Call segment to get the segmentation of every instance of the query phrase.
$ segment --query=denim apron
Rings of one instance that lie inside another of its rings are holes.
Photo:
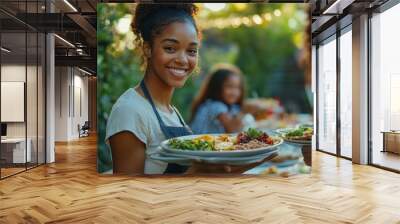
[[[146,98],[150,103],[157,118],[160,126],[161,130],[166,138],[167,139],[193,134],[191,130],[185,126],[185,124],[183,120],[176,110],[173,108],[178,117],[180,122],[182,125],[182,127],[167,126],[163,121],[158,112],[153,101],[145,84],[143,80],[142,80],[140,84],[140,86]],[[168,163],[168,165],[164,173],[165,174],[176,174],[183,173],[189,168],[186,166],[184,166],[172,163]]]

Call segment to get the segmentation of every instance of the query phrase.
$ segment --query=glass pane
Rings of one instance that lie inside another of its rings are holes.
[[[336,41],[334,37],[333,40],[325,44],[319,46],[318,51],[318,96],[319,104],[318,113],[319,118],[318,131],[318,149],[332,153],[336,153]]]
[[[340,37],[340,95],[340,109],[341,131],[341,148],[341,155],[347,157],[352,158],[352,34],[351,30],[347,32]]]
[[[316,89],[316,82],[317,70],[316,72],[317,66],[317,49],[315,45],[312,45],[312,64],[311,62],[312,70],[312,90],[314,93],[315,94],[317,92]],[[317,118],[316,114],[317,108],[318,107],[314,106],[313,109],[313,115],[314,113],[313,120],[313,124],[314,130],[317,130],[316,126],[317,124],[316,120]],[[314,134],[312,138],[312,150],[316,150],[316,134]],[[313,95],[313,105],[316,105],[316,99],[315,95]]]
[[[28,39],[27,44],[28,49],[27,78],[27,93],[26,97],[27,105],[27,141],[29,145],[31,153],[29,154],[30,158],[28,158],[28,168],[32,167],[37,165],[37,157],[38,143],[37,139],[38,125],[38,121],[37,117],[38,113],[38,106],[37,108],[38,100],[38,91],[37,84],[38,76],[37,78],[38,70],[37,64],[38,62],[38,48],[37,50],[38,42],[38,37],[36,32],[30,32],[26,34]]]
[[[38,55],[38,34],[36,30],[32,30],[28,29],[27,33],[27,92],[26,97],[27,109],[27,141],[29,145],[31,153],[30,152],[30,157],[28,160],[27,167],[29,168],[37,166],[38,162],[38,95],[38,64],[39,60]],[[33,1],[31,2],[27,2],[26,13],[27,11],[27,20],[36,20],[39,18],[35,15],[39,12],[39,5],[37,1]],[[38,21],[32,21],[35,25]]]
[[[27,152],[26,147],[26,133],[25,110],[26,73],[26,32],[3,32],[1,35],[1,42],[2,48],[1,52],[2,56],[1,67],[1,121],[3,125],[3,130],[1,144],[2,177],[8,176],[15,173],[25,170],[25,163],[30,157],[29,144]]]
[[[38,67],[38,145],[38,163],[41,164],[45,163],[45,56],[46,58],[45,49],[45,35],[40,33],[39,35],[38,56],[39,60]]]
[[[2,124],[2,138],[0,162],[0,167],[6,167],[1,169],[1,177],[25,170],[25,167],[32,167],[45,161],[44,141],[45,115],[45,106],[44,102],[45,96],[44,74],[45,54],[44,50],[45,42],[44,34],[39,34],[34,30],[29,29],[25,24],[6,15],[0,12],[0,18],[7,22],[1,23],[1,52],[2,56],[1,65],[2,98],[2,102],[1,113],[5,115],[1,118]],[[22,20],[39,18],[34,14],[44,12],[45,8],[45,1],[20,1],[1,1],[0,6]]]
[[[371,83],[372,87],[372,140],[372,163],[394,169],[400,170],[400,107],[399,103],[400,87],[400,64],[398,60],[398,52],[400,52],[400,45],[398,41],[400,37],[400,31],[397,29],[393,29],[393,27],[398,27],[398,21],[400,21],[400,4],[399,4],[380,14],[374,15],[371,22],[372,22],[372,77]]]

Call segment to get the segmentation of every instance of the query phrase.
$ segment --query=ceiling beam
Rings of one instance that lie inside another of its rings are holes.
[[[327,7],[326,8],[323,12],[323,14],[342,14],[344,10],[345,9],[355,1],[356,0],[337,0],[335,1]]]
[[[312,23],[312,28],[311,26],[312,33],[315,33],[319,31],[325,27],[326,27],[326,25],[331,19],[335,17],[336,16],[321,16],[317,17],[317,20]]]
[[[68,14],[67,16],[79,26],[80,26],[87,36],[86,40],[89,44],[91,46],[95,46],[97,45],[96,40],[96,29],[90,24],[86,18],[79,14]]]
[[[96,57],[86,56],[55,56],[55,65],[58,66],[74,66],[85,67],[89,68],[93,71],[96,71],[96,67],[97,65],[96,61]]]

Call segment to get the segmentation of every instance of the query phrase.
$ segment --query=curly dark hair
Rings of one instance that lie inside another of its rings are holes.
[[[160,3],[156,4],[152,3],[139,3],[136,7],[134,12],[134,16],[133,20],[131,24],[132,30],[137,38],[135,40],[138,51],[142,51],[144,42],[148,42],[152,47],[152,42],[154,37],[160,34],[166,26],[174,22],[189,22],[194,26],[199,37],[200,38],[201,33],[198,27],[196,22],[195,17],[198,11],[198,7],[191,3],[177,3],[173,4],[169,3]],[[142,66],[144,67],[146,63],[146,59],[143,54],[143,52],[140,52],[142,59]]]

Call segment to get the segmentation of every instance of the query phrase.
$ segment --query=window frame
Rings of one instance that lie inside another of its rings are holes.
[[[340,97],[340,79],[341,75],[340,58],[340,37],[348,32],[352,32],[352,25],[351,18],[353,18],[349,15],[343,18],[326,30],[332,29],[332,27],[336,28],[336,32],[327,35],[322,39],[317,40],[316,44],[314,44],[316,47],[315,62],[316,60],[316,81],[316,106],[316,128],[315,132],[316,138],[316,151],[322,152],[331,155],[348,160],[352,161],[352,158],[342,155],[341,150],[341,130],[340,107],[341,100]],[[319,139],[319,109],[320,104],[319,93],[320,88],[319,59],[319,55],[318,50],[321,44],[325,44],[331,41],[336,41],[336,104],[336,153],[328,152],[329,151],[320,148]]]

